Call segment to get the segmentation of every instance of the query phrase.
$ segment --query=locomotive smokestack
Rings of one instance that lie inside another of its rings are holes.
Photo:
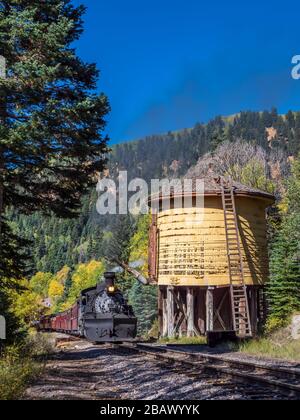
[[[112,287],[114,287],[116,278],[116,276],[114,272],[105,272],[104,275],[105,283],[107,288]]]

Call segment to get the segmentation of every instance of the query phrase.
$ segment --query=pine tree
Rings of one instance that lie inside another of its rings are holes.
[[[130,248],[129,246],[131,237],[135,232],[136,227],[134,218],[129,215],[116,215],[113,223],[111,227],[112,236],[108,242],[105,252],[105,256],[109,259],[114,259],[128,263],[130,252]]]
[[[219,128],[221,129],[216,130],[213,134],[210,141],[210,149],[213,151],[215,151],[219,145],[227,141],[228,139],[226,132],[224,128]]]
[[[135,314],[138,319],[138,334],[144,334],[148,332],[157,316],[157,287],[152,285],[145,286],[140,283],[135,281],[130,291],[129,296],[129,302],[133,307]]]
[[[295,116],[294,114],[290,109],[286,115],[286,118],[288,122],[290,128],[295,128]]]
[[[94,182],[93,174],[103,168],[107,139],[101,134],[106,123],[104,119],[109,109],[107,98],[102,94],[95,94],[98,72],[94,64],[85,64],[77,55],[71,44],[80,37],[83,29],[82,18],[85,8],[73,6],[69,0],[8,0],[0,2],[0,53],[5,57],[7,78],[0,80],[0,226],[6,223],[3,218],[5,210],[12,205],[24,214],[39,210],[46,214],[54,213],[60,217],[75,217],[81,205],[81,197]],[[0,229],[1,255],[4,248],[8,249],[9,243],[5,243]],[[6,270],[4,257],[0,255],[2,270]]]
[[[287,212],[283,215],[282,226],[275,240],[271,251],[270,272],[270,283],[268,289],[268,296],[270,308],[270,321],[274,320],[280,323],[284,323],[293,312],[300,310],[300,156],[295,161],[292,168],[292,175],[287,183]]]
[[[268,297],[270,308],[270,317],[284,322],[293,312],[300,310],[300,253],[297,257],[297,249],[299,249],[299,243],[297,240],[290,237],[290,229],[284,229],[278,236],[274,244],[272,252],[272,257],[270,262],[271,266],[271,282],[268,291]],[[298,217],[298,223],[300,220]]]
[[[263,126],[266,128],[272,127],[273,121],[272,116],[267,110],[263,111],[261,118],[262,120]]]
[[[19,278],[23,275],[31,273],[32,265],[30,261],[30,242],[20,237],[14,233],[5,218],[1,218],[3,222],[0,240],[0,285],[5,286],[9,281],[9,279],[15,279]],[[11,283],[15,286],[14,282]]]

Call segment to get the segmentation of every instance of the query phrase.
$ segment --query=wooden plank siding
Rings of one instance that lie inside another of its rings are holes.
[[[187,209],[177,208],[159,212],[157,219],[152,225],[150,235],[153,241],[150,249],[151,255],[150,276],[157,275],[158,285],[191,286],[229,286],[228,262],[226,252],[226,242],[223,207],[220,196],[207,196],[204,201],[203,218],[202,222],[197,223],[196,209],[192,207]],[[265,209],[269,205],[264,199],[253,196],[236,197],[239,231],[245,275],[245,284],[250,285],[263,285],[268,279],[268,262]],[[157,229],[159,233],[159,246],[157,246]],[[155,259],[152,252],[156,254]],[[157,249],[157,253],[153,250]]]

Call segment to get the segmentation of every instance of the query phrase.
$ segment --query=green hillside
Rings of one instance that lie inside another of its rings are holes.
[[[155,135],[144,138],[138,141],[114,145],[110,155],[108,165],[112,177],[116,177],[119,170],[127,170],[129,180],[139,176],[149,182],[151,178],[183,176],[198,160],[202,156],[209,151],[213,150],[221,143],[227,140],[231,142],[240,139],[256,144],[269,151],[270,147],[266,128],[273,127],[276,131],[276,135],[272,140],[272,148],[279,150],[287,156],[298,154],[300,147],[300,113],[290,113],[284,116],[278,115],[275,109],[270,112],[243,112],[227,119],[227,123],[219,116],[205,125],[197,123],[191,130],[184,130],[175,134],[171,132],[164,135]],[[73,220],[64,220],[53,217],[46,218],[36,214],[28,217],[12,213],[10,215],[18,235],[33,241],[30,250],[34,263],[32,271],[47,271],[55,273],[65,264],[72,267],[81,262],[86,262],[93,258],[100,259],[104,255],[111,228],[114,222],[114,217],[98,215],[95,206],[97,194],[94,189],[83,200],[79,219]]]

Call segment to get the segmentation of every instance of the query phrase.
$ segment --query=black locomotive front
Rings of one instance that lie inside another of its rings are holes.
[[[89,341],[96,342],[117,342],[130,341],[136,336],[137,328],[137,320],[133,312],[132,307],[128,305],[122,294],[115,285],[115,273],[108,272],[104,274],[105,281],[95,287],[87,289],[82,292],[80,297],[79,316],[79,327],[80,333],[86,337]]]

